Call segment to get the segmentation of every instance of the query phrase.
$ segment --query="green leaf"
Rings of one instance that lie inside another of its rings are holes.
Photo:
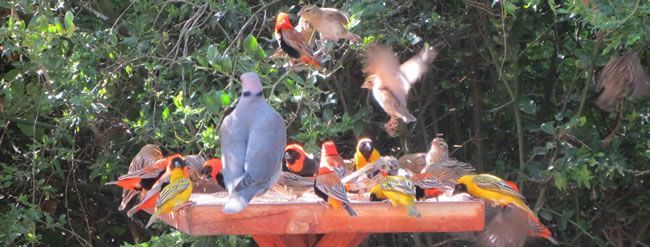
[[[251,34],[250,34],[244,39],[243,43],[243,47],[245,52],[249,55],[254,56],[256,53],[258,49],[258,46],[256,38]]]
[[[233,68],[233,65],[231,59],[228,55],[224,54],[224,55],[221,59],[221,66],[224,72],[229,73],[231,73]]]
[[[562,173],[560,172],[558,172],[553,174],[554,180],[556,186],[560,191],[564,191],[566,188],[568,180],[566,176]]]
[[[219,97],[222,105],[225,106],[230,105],[231,101],[231,99],[229,95],[225,93],[221,92],[220,91]]]
[[[74,19],[74,15],[72,12],[68,11],[67,10],[65,17],[65,25],[67,30],[71,32],[75,30],[76,29],[74,23],[73,24]]]
[[[553,126],[553,122],[546,122],[541,124],[541,129],[544,133],[552,135],[555,135],[556,133],[555,128]]]
[[[41,32],[47,32],[48,30],[49,24],[47,18],[48,17],[43,16],[39,16],[36,21],[37,25],[37,30]]]
[[[217,46],[215,45],[210,45],[207,51],[206,57],[211,65],[213,64],[217,64],[218,63],[218,59],[219,51]]]
[[[215,114],[218,113],[221,107],[221,102],[216,100],[219,96],[219,92],[215,93],[217,94],[209,93],[204,94],[204,101],[206,106],[209,111]]]
[[[168,107],[166,106],[163,111],[162,114],[162,116],[163,120],[167,120],[169,117],[170,112]]]

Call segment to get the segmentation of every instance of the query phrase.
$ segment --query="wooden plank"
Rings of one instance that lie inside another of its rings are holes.
[[[318,247],[341,246],[339,247],[354,247],[358,246],[366,239],[369,234],[367,233],[330,233],[325,235],[315,246]]]
[[[479,201],[468,202],[417,202],[416,206],[422,214],[422,218],[408,218],[406,209],[402,207],[393,208],[387,203],[377,202],[351,203],[352,208],[357,212],[358,217],[350,217],[345,211],[326,208],[320,203],[307,202],[260,204],[251,204],[242,212],[235,214],[222,214],[222,204],[201,202],[181,211],[178,216],[172,219],[169,215],[162,215],[163,220],[173,226],[191,235],[295,234],[336,233],[374,233],[397,232],[448,232],[481,231],[484,226],[484,203]]]

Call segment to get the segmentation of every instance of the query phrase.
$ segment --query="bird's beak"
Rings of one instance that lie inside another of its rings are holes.
[[[372,85],[368,82],[364,82],[364,84],[360,87],[362,88],[371,89],[372,87]]]
[[[301,11],[299,11],[297,15],[301,17],[302,17],[303,13],[302,9]]]

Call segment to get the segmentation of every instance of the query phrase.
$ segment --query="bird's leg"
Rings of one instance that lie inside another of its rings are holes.
[[[330,208],[329,207],[327,202],[323,201],[319,201],[319,204],[325,208],[326,209]]]
[[[384,125],[386,131],[391,137],[395,137],[397,133],[396,132],[397,128],[399,125],[399,121],[398,121],[396,116],[393,115],[389,121]]]
[[[179,210],[187,208],[196,203],[192,201],[188,201],[184,203],[173,208],[172,210],[175,211],[179,211]]]

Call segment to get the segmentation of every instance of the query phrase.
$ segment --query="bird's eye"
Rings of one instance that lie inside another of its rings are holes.
[[[243,97],[248,97],[252,95],[253,94],[249,91],[245,91],[243,94]]]

